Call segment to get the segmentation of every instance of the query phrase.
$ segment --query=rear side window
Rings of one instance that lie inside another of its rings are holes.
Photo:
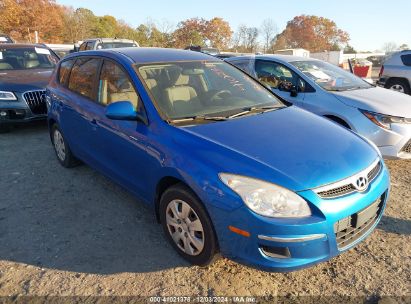
[[[411,54],[407,54],[409,55],[403,55],[402,54],[401,59],[404,65],[409,66],[411,66]]]
[[[59,69],[59,76],[58,74],[59,83],[66,86],[68,78],[70,74],[70,71],[73,65],[75,60],[73,59],[71,60],[67,60],[62,62]]]
[[[94,99],[94,87],[98,70],[100,64],[100,60],[95,58],[78,58],[75,63],[71,71],[68,85],[69,89],[91,99]]]

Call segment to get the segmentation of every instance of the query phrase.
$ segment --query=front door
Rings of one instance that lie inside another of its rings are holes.
[[[104,170],[114,177],[124,186],[135,193],[144,197],[148,197],[148,188],[150,174],[159,163],[147,150],[148,140],[150,132],[149,126],[141,121],[131,121],[113,120],[108,118],[104,115],[105,107],[110,104],[120,101],[128,101],[132,103],[137,111],[144,114],[144,107],[141,100],[126,71],[118,64],[110,60],[104,60],[98,82],[98,88],[97,101],[102,107],[101,112],[95,117],[97,128],[95,143],[95,149],[99,150],[99,161],[104,166]]]

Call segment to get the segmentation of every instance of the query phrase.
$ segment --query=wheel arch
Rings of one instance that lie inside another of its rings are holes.
[[[386,82],[385,88],[386,87],[387,87],[392,83],[396,81],[404,81],[410,88],[410,81],[405,77],[389,77]]]
[[[353,129],[349,123],[344,119],[340,117],[333,114],[327,114],[323,115],[323,116],[345,127],[348,129],[353,130]]]
[[[154,209],[156,218],[156,220],[160,223],[159,207],[162,194],[169,188],[175,185],[179,184],[183,184],[194,192],[192,188],[180,178],[171,175],[167,175],[167,176],[162,177],[158,182],[155,189],[154,203],[155,203]]]

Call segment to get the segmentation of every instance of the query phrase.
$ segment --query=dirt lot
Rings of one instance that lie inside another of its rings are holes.
[[[370,301],[377,301],[383,296],[411,296],[411,161],[387,161],[392,177],[392,192],[384,218],[372,236],[355,248],[330,261],[305,270],[286,274],[265,272],[246,267],[222,258],[211,266],[204,269],[187,265],[166,242],[153,214],[117,185],[85,165],[69,170],[62,168],[55,158],[44,123],[18,128],[11,133],[0,134],[0,296],[35,295],[137,295],[186,296],[202,294],[210,296],[257,295],[332,295],[365,296]]]

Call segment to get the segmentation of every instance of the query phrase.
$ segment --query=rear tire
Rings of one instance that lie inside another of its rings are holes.
[[[389,80],[385,87],[391,90],[407,94],[410,94],[410,86],[408,82],[406,80],[402,79],[393,79]]]
[[[63,167],[70,168],[75,166],[79,164],[79,161],[76,159],[66,141],[57,124],[52,125],[51,133],[51,137],[54,149],[58,160]]]
[[[196,196],[189,188],[182,184],[177,184],[167,189],[160,198],[159,213],[162,226],[167,239],[176,251],[186,260],[192,264],[202,266],[206,266],[212,263],[217,256],[218,249],[217,240],[212,223],[203,205]]]

